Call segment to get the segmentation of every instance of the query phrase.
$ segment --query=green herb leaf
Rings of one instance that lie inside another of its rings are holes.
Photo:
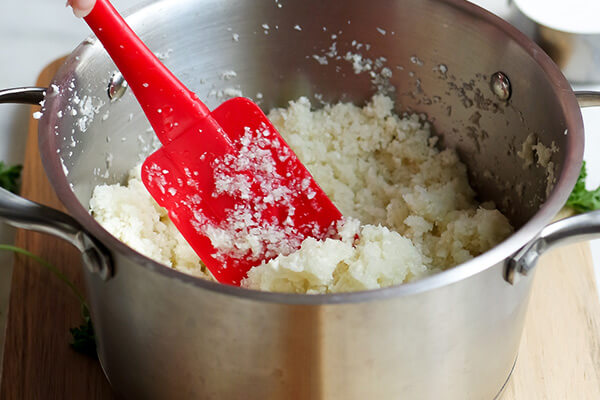
[[[97,357],[94,331],[88,306],[82,294],[72,282],[55,266],[46,260],[20,247],[4,244],[0,244],[0,251],[8,251],[29,257],[48,270],[56,277],[68,286],[72,292],[78,299],[81,305],[83,322],[80,326],[69,329],[72,336],[70,344],[75,351],[88,355],[94,358]]]
[[[586,189],[585,181],[587,176],[586,165],[585,161],[584,161],[577,181],[574,188],[567,201],[566,205],[578,212],[585,212],[600,209],[600,187],[592,191]]]
[[[72,336],[72,340],[70,343],[71,347],[76,351],[80,353],[85,354],[96,359],[97,356],[94,330],[89,311],[86,305],[82,305],[82,312],[83,322],[80,326],[69,329]]]
[[[18,190],[18,183],[21,173],[22,167],[21,165],[7,166],[0,160],[0,186],[12,192],[16,193]]]

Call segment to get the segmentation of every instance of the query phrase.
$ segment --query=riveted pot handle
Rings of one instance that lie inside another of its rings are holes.
[[[0,219],[12,226],[25,229],[51,234],[69,242],[81,252],[85,265],[105,280],[112,276],[112,263],[108,250],[97,240],[87,233],[80,223],[67,214],[21,197],[0,187]],[[33,87],[0,90],[0,103],[37,104],[44,99],[45,88]]]
[[[528,275],[535,267],[541,255],[547,251],[559,246],[587,240],[591,240],[600,237],[600,210],[590,212],[563,219],[546,226],[535,239],[525,246],[509,259],[505,279],[512,284],[517,283],[519,275]]]

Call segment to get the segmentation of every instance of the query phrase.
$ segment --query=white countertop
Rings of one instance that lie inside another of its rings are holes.
[[[66,55],[90,33],[83,21],[77,20],[64,5],[65,0],[28,0],[26,1],[6,1],[1,5],[0,22],[0,47],[2,54],[2,61],[0,65],[0,88],[34,85],[37,76],[44,66],[61,55]],[[29,109],[29,106],[0,105],[0,159],[10,164],[21,163],[23,159]],[[592,150],[600,148],[600,108],[583,110],[586,132],[586,149],[585,158],[588,164],[588,185],[595,187],[600,185],[600,157],[593,157]],[[0,253],[0,344],[3,338],[3,329],[8,297],[7,282],[10,276],[11,255]],[[479,0],[475,2],[503,17],[510,11],[506,0]],[[592,250],[597,279],[600,275],[600,240],[592,242]],[[114,7],[122,11],[140,2],[137,0],[113,0]],[[12,230],[0,227],[0,243],[12,243]]]

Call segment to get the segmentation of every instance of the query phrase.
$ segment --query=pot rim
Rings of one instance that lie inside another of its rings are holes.
[[[139,265],[172,279],[177,279],[187,284],[222,294],[245,298],[249,300],[278,303],[316,305],[361,302],[413,295],[456,283],[506,261],[514,253],[536,237],[544,226],[548,224],[564,205],[579,175],[583,157],[584,139],[583,123],[580,109],[570,85],[554,62],[530,39],[507,22],[478,6],[463,0],[439,0],[449,6],[483,20],[502,32],[521,46],[536,62],[552,84],[552,88],[564,113],[567,124],[567,149],[564,166],[554,188],[537,213],[517,231],[495,247],[472,259],[444,271],[428,276],[416,281],[379,289],[353,292],[321,294],[300,294],[268,292],[221,284],[190,275],[158,263],[134,250],[113,236],[100,225],[81,204],[71,189],[56,151],[55,143],[44,132],[53,132],[54,121],[52,116],[42,115],[39,127],[39,144],[42,161],[49,179],[58,196],[72,216],[80,222],[88,232],[99,240],[110,250],[121,254]],[[70,55],[53,80],[57,85],[83,58],[85,47],[83,42]],[[163,6],[164,0],[153,3],[147,3],[134,8],[134,13],[125,13],[133,20],[142,21],[145,14]]]

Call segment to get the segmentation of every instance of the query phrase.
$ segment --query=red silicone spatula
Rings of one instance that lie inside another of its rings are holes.
[[[219,282],[238,285],[250,268],[281,253],[288,253],[300,247],[301,242],[308,237],[322,239],[334,233],[341,215],[256,104],[245,98],[236,98],[226,101],[212,112],[166,68],[135,34],[107,0],[97,0],[93,10],[85,19],[121,71],[142,107],[163,147],[147,158],[142,167],[142,177],[145,185],[155,200],[168,210],[170,218]]]

